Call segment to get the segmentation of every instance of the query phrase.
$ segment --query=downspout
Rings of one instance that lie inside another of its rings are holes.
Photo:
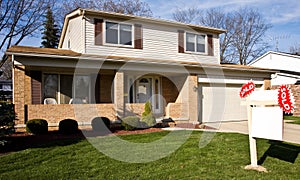
[[[83,45],[83,52],[81,53],[85,54],[86,52],[86,23],[85,14],[85,10],[83,10],[82,17],[83,23],[82,27],[83,25],[82,30]]]
[[[15,104],[14,91],[15,84],[14,83],[14,67],[15,69],[14,64],[14,54],[12,54],[12,60],[11,58],[12,62],[12,94],[13,104]]]

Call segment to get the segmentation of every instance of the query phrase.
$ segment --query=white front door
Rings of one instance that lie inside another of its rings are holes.
[[[157,77],[150,77],[146,76],[148,77],[143,77],[137,80],[136,89],[136,102],[139,103],[145,103],[148,101],[150,101],[152,106],[153,113],[162,113],[162,105],[160,81],[161,80]]]

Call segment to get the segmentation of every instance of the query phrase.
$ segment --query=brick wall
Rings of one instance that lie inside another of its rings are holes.
[[[115,114],[114,105],[112,104],[40,104],[38,105],[27,105],[28,107],[28,120],[33,119],[43,119],[47,120],[48,123],[57,123],[62,120],[68,118],[76,120],[79,122],[89,122],[95,117],[106,117],[110,119],[111,120],[115,120],[116,118]]]

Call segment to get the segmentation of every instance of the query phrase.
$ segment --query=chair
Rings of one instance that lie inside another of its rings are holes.
[[[83,103],[82,99],[74,98],[75,99],[71,98],[69,102],[69,104],[83,104]]]
[[[52,98],[45,98],[44,100],[44,104],[57,104],[57,103],[56,99]]]

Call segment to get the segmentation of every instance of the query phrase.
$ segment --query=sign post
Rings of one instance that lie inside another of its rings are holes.
[[[249,140],[250,154],[251,164],[245,167],[245,169],[258,170],[256,171],[267,172],[266,168],[262,167],[257,164],[257,157],[256,138],[261,138],[266,139],[277,140],[282,141],[283,133],[283,110],[287,112],[292,112],[294,108],[292,101],[293,100],[293,96],[287,87],[288,86],[283,86],[278,90],[268,90],[254,91],[254,88],[250,89],[253,87],[252,82],[249,82],[242,87],[240,94],[241,98],[246,97],[246,101],[241,103],[247,106],[248,127],[249,135]],[[249,97],[243,96],[245,94]]]

